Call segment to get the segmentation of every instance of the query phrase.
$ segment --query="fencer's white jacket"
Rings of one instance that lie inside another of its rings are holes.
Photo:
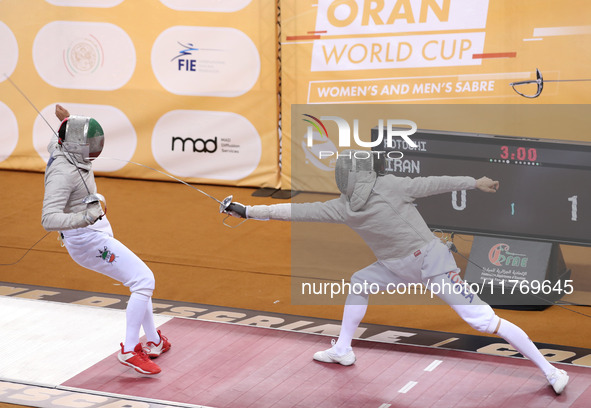
[[[84,184],[84,181],[91,194],[95,194],[97,190],[91,163],[84,160],[76,154],[66,154],[57,146],[55,137],[47,148],[51,155],[45,173],[45,189],[42,213],[42,226],[48,231],[71,231],[89,226],[89,222],[85,218],[85,211],[87,206],[82,200],[89,194]],[[103,219],[88,227],[93,230],[110,231],[110,226],[104,216]]]
[[[424,247],[435,238],[413,203],[418,198],[454,191],[472,189],[476,188],[476,180],[472,177],[439,176],[410,178],[387,175],[378,177],[360,177],[350,198],[343,193],[339,198],[323,202],[280,204],[265,206],[247,206],[247,218],[288,220],[302,222],[321,222],[346,224],[360,235],[379,260],[403,258]]]

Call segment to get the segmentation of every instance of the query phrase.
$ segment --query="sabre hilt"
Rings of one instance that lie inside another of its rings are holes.
[[[224,213],[228,216],[221,222],[226,226],[230,228],[235,228],[239,226],[246,221],[246,207],[239,203],[232,202],[233,197],[234,196],[230,195],[223,200],[220,204],[220,208],[219,209],[220,213]],[[238,214],[241,218],[245,218],[239,224],[235,225],[231,225],[226,223],[226,219],[234,215],[230,214],[233,213]]]
[[[106,215],[107,211],[107,206],[105,197],[102,194],[96,193],[87,196],[83,199],[83,203],[88,204],[96,203],[100,203],[102,210],[103,214],[98,218],[102,220],[102,216]]]
[[[220,204],[219,211],[221,213],[225,213],[228,208],[232,202],[233,196],[234,195],[230,195],[224,199]]]

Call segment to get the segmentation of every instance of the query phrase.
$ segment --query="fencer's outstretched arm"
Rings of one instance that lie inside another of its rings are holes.
[[[429,176],[431,177],[402,178],[395,178],[403,184],[403,188],[407,195],[414,198],[419,198],[448,192],[478,188],[482,191],[489,192],[496,192],[499,186],[499,181],[494,181],[487,177],[483,177],[477,180],[472,177],[456,176]]]
[[[339,199],[331,200],[325,202],[303,203],[287,203],[268,205],[262,205],[248,206],[235,202],[231,203],[226,211],[229,214],[235,217],[262,220],[272,220],[310,222],[324,222],[339,223],[343,221],[341,208],[345,206],[340,197]]]
[[[291,212],[291,204],[287,203],[271,205],[266,205],[246,206],[237,202],[232,202],[227,208],[226,212],[234,217],[243,218],[262,220],[266,221],[271,219],[276,220],[290,221],[292,219]]]
[[[250,218],[260,220],[273,220],[290,221],[292,217],[291,203],[281,203],[283,204],[263,205],[247,206],[246,209],[247,218]]]

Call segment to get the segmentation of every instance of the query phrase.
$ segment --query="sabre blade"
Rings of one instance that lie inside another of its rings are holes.
[[[19,87],[4,73],[5,77],[26,100],[33,108],[53,132],[55,136],[59,138],[58,134],[45,118],[42,114],[33,103]],[[70,157],[70,159],[76,168],[79,174],[85,188],[90,196],[91,193],[82,174],[80,169],[76,163],[75,159],[69,151],[64,146],[64,150]]]
[[[10,77],[5,74],[7,73],[3,73],[3,74],[6,78],[15,88],[26,100],[33,108],[45,122],[56,136],[58,136],[57,133],[41,113],[32,102],[20,88],[14,83]]]
[[[544,82],[578,82],[591,81],[591,79],[562,79],[558,80],[544,80]]]
[[[227,197],[223,202],[214,197],[207,193],[191,185],[186,182],[167,173],[151,167],[143,164],[134,162],[129,160],[122,159],[109,157],[100,156],[95,159],[95,161],[101,159],[112,160],[124,162],[133,164],[142,167],[152,170],[177,181],[189,187],[210,198],[218,203],[222,206],[227,205],[225,204]]]

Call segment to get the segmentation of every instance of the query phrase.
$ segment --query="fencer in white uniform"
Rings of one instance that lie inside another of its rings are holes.
[[[113,231],[100,203],[92,168],[92,160],[101,153],[104,143],[104,133],[101,126],[95,119],[81,116],[72,116],[58,104],[55,113],[62,122],[57,136],[54,136],[48,146],[51,155],[45,171],[45,190],[42,213],[42,225],[46,230],[59,232],[67,250],[74,261],[82,266],[115,279],[130,289],[131,293],[126,311],[126,326],[125,341],[119,345],[118,361],[144,374],[158,374],[161,370],[150,358],[155,358],[170,349],[170,343],[155,326],[151,299],[155,285],[155,280],[152,272],[142,260],[113,236]],[[144,346],[139,340],[140,326],[144,329],[148,342]]]
[[[239,203],[231,203],[226,212],[237,217],[264,220],[288,220],[302,222],[322,222],[346,224],[360,235],[376,256],[376,262],[353,274],[351,278],[351,287],[356,283],[358,288],[376,284],[384,291],[388,284],[400,284],[421,283],[427,287],[449,288],[459,283],[459,269],[448,247],[434,236],[413,203],[415,199],[442,193],[476,188],[484,192],[495,193],[500,183],[484,177],[477,180],[471,177],[421,177],[413,178],[390,175],[378,176],[374,169],[374,155],[366,151],[346,151],[339,154],[335,170],[336,183],[342,195],[338,198],[324,202],[245,206]],[[443,290],[437,295],[447,303],[472,327],[481,332],[495,334],[503,338],[540,368],[557,394],[563,393],[569,378],[565,371],[556,368],[547,361],[522,329],[507,320],[499,318],[491,307],[474,294],[463,291]],[[314,360],[351,366],[357,359],[350,345],[355,332],[366,312],[369,293],[355,293],[351,291],[346,300],[339,337],[330,349],[318,352],[314,356]]]

